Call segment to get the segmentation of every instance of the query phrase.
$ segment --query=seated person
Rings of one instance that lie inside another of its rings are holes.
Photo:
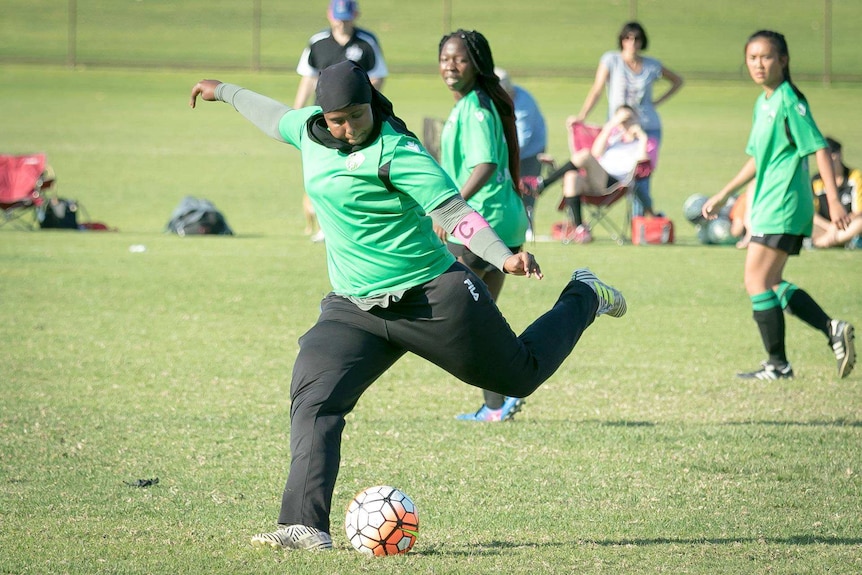
[[[828,203],[825,199],[824,186],[822,179],[819,174],[812,178],[812,190],[814,194],[815,210],[812,238],[814,246],[820,248],[843,246],[853,241],[862,233],[862,171],[849,168],[843,163],[842,144],[830,137],[826,137],[832,159],[834,172],[840,200],[845,209],[852,217],[851,223],[843,230],[838,229],[830,220]]]
[[[526,192],[537,196],[559,179],[563,180],[564,203],[571,223],[576,229],[573,240],[577,243],[587,243],[592,240],[589,230],[582,223],[580,195],[599,196],[609,195],[617,189],[617,182],[627,183],[638,164],[645,161],[654,164],[657,147],[649,139],[639,124],[635,111],[629,105],[621,105],[596,137],[590,149],[581,149],[573,152],[569,161],[545,178],[521,178]],[[644,211],[647,217],[655,217],[653,210],[649,209]]]
[[[624,105],[619,107],[612,118],[604,126],[593,142],[592,147],[575,151],[571,157],[571,165],[583,171],[568,170],[563,175],[563,200],[571,225],[575,228],[574,241],[578,243],[587,243],[593,240],[590,231],[583,225],[580,196],[585,195],[598,196],[608,195],[616,190],[615,183],[628,181],[639,162],[650,159],[647,152],[648,138],[638,122],[637,115],[631,107]],[[646,215],[653,216],[652,210],[647,210]]]

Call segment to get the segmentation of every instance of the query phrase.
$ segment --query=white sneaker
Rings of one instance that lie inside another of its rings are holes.
[[[280,525],[276,531],[254,535],[251,540],[252,545],[259,546],[269,546],[274,548],[316,550],[332,550],[332,541],[329,534],[312,527],[296,524],[294,525]]]
[[[833,319],[830,323],[830,344],[836,357],[838,373],[841,378],[843,378],[850,374],[855,364],[856,360],[854,327],[847,322]]]
[[[325,241],[325,238],[323,230],[318,230],[318,231],[310,237],[311,241],[315,243],[320,243]]]
[[[575,270],[572,276],[572,281],[579,281],[585,283],[596,293],[599,303],[596,316],[607,314],[613,317],[621,317],[627,312],[627,304],[621,292],[598,279],[588,268],[582,268]]]

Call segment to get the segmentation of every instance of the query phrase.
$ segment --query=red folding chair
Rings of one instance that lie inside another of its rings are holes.
[[[651,159],[642,161],[625,177],[608,188],[603,195],[581,195],[580,200],[585,212],[584,225],[591,230],[600,225],[609,233],[612,240],[622,246],[629,238],[628,233],[631,228],[632,198],[635,183],[637,179],[648,177],[651,172],[657,146],[654,139],[648,141],[647,151]],[[572,125],[569,131],[569,148],[572,153],[584,149],[590,149],[603,126],[578,122]],[[611,212],[617,204],[623,204],[622,216],[613,219]],[[575,233],[573,228],[568,234],[566,229],[561,233],[564,240]],[[562,211],[565,207],[562,199],[557,209]]]
[[[34,229],[38,227],[40,211],[44,208],[46,201],[45,193],[55,182],[53,172],[47,164],[45,154],[32,154],[30,155],[0,155],[0,210],[2,214],[0,225],[11,224],[24,229]]]

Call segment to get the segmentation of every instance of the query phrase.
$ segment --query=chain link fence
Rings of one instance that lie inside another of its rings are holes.
[[[862,27],[862,0],[724,0],[718,3],[695,0],[570,0],[559,3],[527,2],[520,0],[360,0],[361,14],[357,24],[374,32],[379,38],[392,73],[436,73],[437,47],[441,35],[459,27],[480,30],[489,38],[497,61],[519,75],[590,76],[602,52],[616,48],[616,36],[623,22],[637,18],[649,32],[649,54],[660,58],[668,67],[690,78],[746,79],[742,56],[744,41],[756,29],[767,28],[784,32],[790,46],[794,78],[820,79],[824,81],[862,81],[862,52],[858,47],[858,32]],[[299,55],[311,34],[327,26],[325,0],[5,0],[0,27],[0,61],[7,63],[33,63],[54,65],[264,70],[292,72]]]

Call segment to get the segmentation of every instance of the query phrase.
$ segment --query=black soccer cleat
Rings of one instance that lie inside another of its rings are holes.
[[[761,369],[751,372],[746,372],[738,373],[737,377],[744,379],[772,380],[785,379],[792,379],[794,376],[790,363],[786,363],[782,365],[776,365],[766,361],[762,363]]]

